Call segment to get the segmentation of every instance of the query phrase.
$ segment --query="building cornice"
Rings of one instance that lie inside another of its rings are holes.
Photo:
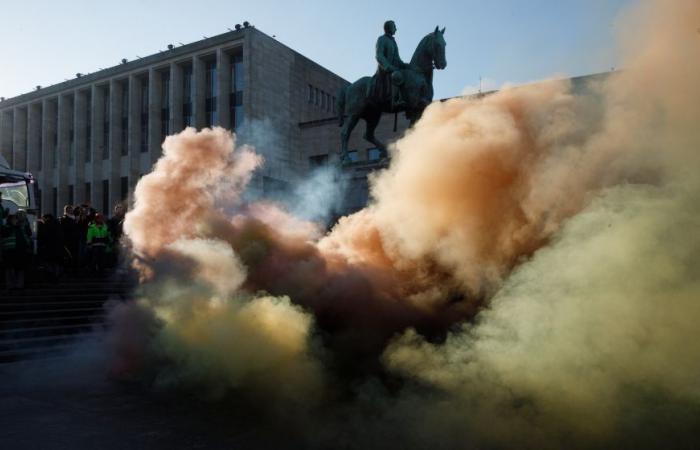
[[[95,83],[106,82],[115,77],[148,68],[181,57],[227,43],[232,43],[236,41],[243,41],[247,33],[251,32],[255,28],[250,27],[228,32],[198,41],[169,49],[135,60],[123,63],[78,77],[10,98],[0,102],[0,110],[10,107],[21,106],[47,97],[51,97],[70,90],[77,90],[88,87]]]

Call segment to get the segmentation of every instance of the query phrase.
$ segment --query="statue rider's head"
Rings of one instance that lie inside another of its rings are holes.
[[[384,23],[384,29],[385,33],[391,36],[395,34],[397,29],[395,24],[393,20],[389,20]]]

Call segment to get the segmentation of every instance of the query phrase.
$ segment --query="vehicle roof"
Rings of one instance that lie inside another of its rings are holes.
[[[27,173],[11,169],[6,159],[0,154],[0,175],[8,175],[25,178],[27,177]]]

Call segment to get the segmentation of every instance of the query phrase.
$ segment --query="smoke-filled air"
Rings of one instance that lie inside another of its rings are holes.
[[[330,231],[278,203],[244,201],[247,182],[265,161],[224,129],[188,130],[164,140],[164,155],[135,188],[135,204],[125,220],[133,261],[142,279],[136,301],[112,309],[111,370],[116,378],[141,381],[159,391],[196,393],[215,402],[242,402],[319,448],[457,448],[461,449],[698,448],[700,436],[700,125],[700,3],[694,0],[644,2],[620,17],[620,46],[625,68],[586,82],[548,81],[510,88],[477,98],[456,98],[430,105],[419,122],[391,147],[391,166],[372,175],[369,206],[339,220]]]

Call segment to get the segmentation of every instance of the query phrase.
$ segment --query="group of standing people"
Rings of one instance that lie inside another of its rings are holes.
[[[24,286],[24,275],[25,269],[33,254],[33,249],[32,230],[25,212],[21,210],[14,214],[9,214],[9,211],[2,207],[2,196],[0,192],[0,265],[4,268],[6,289],[21,288]]]
[[[51,214],[45,214],[37,221],[35,237],[24,212],[19,210],[16,214],[10,214],[0,206],[0,263],[5,271],[5,290],[24,289],[25,272],[31,269],[43,273],[52,281],[57,281],[64,271],[86,271],[92,273],[98,273],[117,264],[126,208],[119,203],[114,209],[114,215],[108,220],[88,205],[65,205],[62,217],[57,218]],[[34,252],[34,236],[36,240],[36,252]]]

